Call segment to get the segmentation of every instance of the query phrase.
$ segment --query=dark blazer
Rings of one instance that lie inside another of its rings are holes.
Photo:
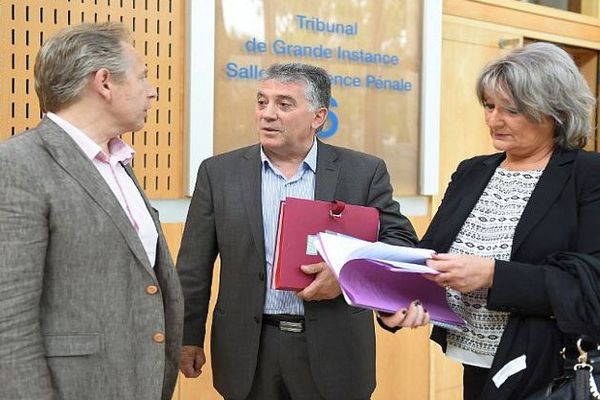
[[[561,251],[571,251],[589,254],[600,257],[600,154],[576,150],[570,151],[556,150],[535,188],[515,230],[510,261],[496,261],[493,286],[488,293],[488,309],[512,312],[490,371],[490,379],[485,389],[483,399],[519,399],[550,380],[560,372],[560,359],[558,354],[564,339],[556,325],[546,286],[545,274],[552,273],[542,262],[548,255]],[[505,157],[504,153],[482,156],[463,161],[453,175],[442,202],[419,246],[442,252],[447,252],[497,167]],[[527,368],[509,378],[498,389],[491,381],[491,377],[508,362],[523,354],[527,354]],[[445,348],[445,331],[435,327],[431,337]]]
[[[170,400],[175,386],[182,334],[183,304],[181,288],[157,217],[140,188],[159,234],[155,267],[150,264],[140,239],[112,191],[82,150],[59,126],[46,117],[37,127],[0,145],[0,379],[1,397],[9,399],[38,399],[89,400],[95,399],[152,400]],[[163,333],[167,340],[155,342],[156,332]],[[133,172],[126,167],[134,181]]]
[[[218,298],[213,315],[211,345],[212,365],[215,387],[226,398],[244,398],[250,391],[257,363],[266,287],[271,282],[265,282],[265,257],[261,199],[261,172],[260,145],[254,145],[205,160],[199,168],[197,182],[186,223],[177,265],[184,292],[185,304],[184,344],[203,346],[214,262],[218,254],[221,261]],[[341,296],[332,301],[305,302],[306,336],[311,368],[315,382],[324,398],[344,400],[369,397],[375,386],[375,348],[373,318],[370,311],[349,307]],[[380,240],[399,245],[414,245],[416,237],[410,222],[400,214],[398,205],[392,198],[392,189],[384,162],[376,157],[318,142],[315,200],[339,200],[352,204],[373,206],[380,210]]]

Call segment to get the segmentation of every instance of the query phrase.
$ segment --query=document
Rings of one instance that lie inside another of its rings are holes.
[[[419,299],[429,312],[432,324],[452,329],[456,329],[465,324],[464,320],[451,310],[447,302],[445,289],[425,278],[423,274],[439,274],[424,263],[433,255],[434,250],[389,245],[381,242],[373,243],[347,236],[321,232],[317,236],[316,249],[330,267],[337,278],[346,301],[349,305],[391,313],[409,306],[411,301]]]
[[[314,280],[314,275],[308,275],[301,271],[300,266],[322,262],[323,260],[316,250],[317,233],[324,231],[345,234],[372,242],[377,240],[379,228],[379,211],[375,208],[348,204],[338,201],[333,202],[293,198],[288,197],[281,203],[278,224],[273,264],[273,276],[272,285],[274,289],[299,291],[303,289]]]

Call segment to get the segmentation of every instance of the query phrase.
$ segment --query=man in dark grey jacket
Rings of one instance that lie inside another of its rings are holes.
[[[288,196],[331,201],[338,200],[348,203],[376,207],[380,212],[380,240],[397,245],[414,245],[416,237],[410,222],[400,214],[399,205],[391,198],[393,193],[385,163],[376,157],[323,143],[315,137],[327,119],[330,96],[330,81],[327,72],[320,68],[303,64],[276,64],[268,68],[261,80],[255,108],[256,122],[260,143],[208,159],[200,166],[178,259],[178,267],[186,304],[181,370],[188,377],[198,376],[205,361],[204,344],[213,268],[216,257],[220,255],[219,293],[213,316],[211,352],[215,388],[227,399],[369,399],[375,387],[375,344],[372,312],[347,306],[333,275],[324,263],[303,266],[304,273],[316,275],[314,282],[298,294],[271,289],[272,264],[279,203]]]

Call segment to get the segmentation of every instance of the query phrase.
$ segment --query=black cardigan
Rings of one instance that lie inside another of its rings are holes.
[[[488,308],[492,310],[507,311],[511,314],[493,363],[483,397],[487,400],[504,399],[521,399],[563,372],[559,352],[566,338],[556,324],[552,300],[555,296],[548,293],[547,274],[566,274],[559,269],[547,267],[543,261],[550,255],[564,250],[587,254],[600,258],[600,154],[576,150],[568,151],[556,150],[536,186],[515,230],[510,261],[496,261],[493,287],[488,292]],[[462,162],[453,175],[442,202],[419,246],[433,249],[441,253],[447,252],[497,167],[505,157],[504,152],[492,155],[476,157]],[[507,363],[523,354],[527,356],[527,368],[511,376],[498,389],[490,378]],[[431,337],[446,350],[446,331],[435,327]],[[558,281],[568,287],[572,281],[558,277]],[[572,299],[564,298],[563,304],[572,304]]]

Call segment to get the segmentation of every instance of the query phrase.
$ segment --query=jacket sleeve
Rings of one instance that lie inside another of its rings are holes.
[[[38,193],[39,183],[34,180],[23,166],[16,165],[11,161],[0,159],[0,332],[0,385],[3,395],[13,400],[38,399],[51,400],[55,397],[47,363],[40,322],[40,302],[42,294],[46,252],[49,235],[49,229],[47,217],[49,210],[42,193]]]
[[[369,199],[368,206],[379,208],[380,214],[380,227],[379,240],[386,243],[402,246],[415,246],[418,240],[417,236],[411,223],[405,216],[401,214],[399,205],[393,198],[393,190],[390,181],[390,177],[384,161],[380,160],[375,171],[371,185],[369,189]],[[377,314],[377,322],[383,329],[393,333],[400,329],[399,327],[390,328],[385,325]]]
[[[218,252],[212,192],[206,162],[203,162],[199,168],[196,184],[188,212],[183,235],[177,261],[177,269],[182,286],[185,304],[183,345],[194,345],[203,346],[204,341],[214,265]]]
[[[413,227],[409,220],[400,212],[400,206],[393,198],[393,190],[390,181],[390,177],[383,159],[378,161],[369,189],[367,206],[378,208],[380,215],[380,223],[379,240],[390,244],[404,246],[415,246],[417,242],[417,237]]]

